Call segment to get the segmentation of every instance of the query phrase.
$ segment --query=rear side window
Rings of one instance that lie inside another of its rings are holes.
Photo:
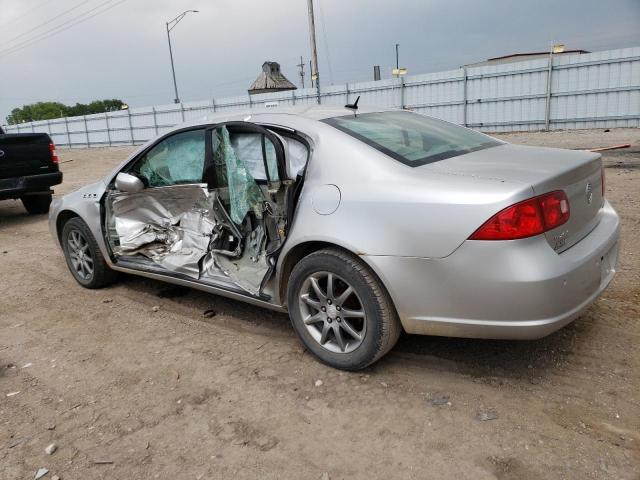
[[[501,145],[502,143],[482,134],[453,124],[429,117],[405,111],[391,111],[387,112],[369,113],[329,118],[323,121],[356,138],[399,161],[413,167],[422,165],[483,149]]]

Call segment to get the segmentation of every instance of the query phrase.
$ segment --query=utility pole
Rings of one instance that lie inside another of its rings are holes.
[[[396,57],[396,69],[399,70],[399,44],[396,43],[395,45]]]
[[[304,88],[304,75],[305,77],[304,68],[305,64],[304,64],[302,56],[300,58],[300,63],[296,65],[300,68],[299,73],[301,80],[301,86],[303,90]]]
[[[317,92],[317,103],[320,104],[320,84],[318,68],[317,50],[316,45],[315,28],[315,24],[313,6],[313,0],[307,0],[308,5],[309,27],[312,62],[311,78],[315,81],[315,85]]]

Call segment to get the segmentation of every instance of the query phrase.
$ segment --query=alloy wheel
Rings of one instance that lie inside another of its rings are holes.
[[[88,280],[93,276],[94,270],[94,262],[89,247],[89,243],[82,232],[74,229],[70,231],[67,240],[69,257],[74,270],[78,277],[84,280]]]
[[[353,287],[341,277],[331,272],[322,271],[314,273],[305,279],[299,294],[299,305],[305,326],[310,335],[324,348],[335,353],[350,353],[359,347],[362,343],[366,334],[367,320],[363,305]]]

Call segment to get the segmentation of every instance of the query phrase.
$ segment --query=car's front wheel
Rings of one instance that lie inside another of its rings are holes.
[[[61,241],[67,265],[76,281],[85,288],[96,289],[107,285],[115,279],[116,273],[108,267],[104,259],[95,239],[86,223],[78,217],[73,217],[64,224],[61,236]]]
[[[333,367],[346,370],[359,370],[378,360],[394,346],[401,332],[400,322],[388,294],[374,273],[357,257],[337,249],[325,249],[306,256],[293,268],[288,287],[288,308],[293,327],[307,348],[321,361]]]

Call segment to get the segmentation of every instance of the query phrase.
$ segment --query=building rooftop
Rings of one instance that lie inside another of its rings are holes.
[[[277,62],[265,61],[262,66],[262,71],[258,77],[248,89],[248,94],[253,94],[292,90],[298,89],[297,87],[286,78],[280,71],[280,66]]]
[[[549,55],[550,51],[544,51],[540,52],[534,52],[516,53],[487,59],[487,61],[505,60],[510,58],[532,56]],[[585,54],[590,52],[585,50],[579,49],[572,50],[565,50],[558,53],[554,53],[554,55],[571,54]]]
[[[490,58],[486,60],[465,65],[467,67],[472,67],[503,64],[549,57],[549,51],[538,51],[536,52],[513,53],[507,55]],[[580,49],[574,49],[572,50],[566,50],[554,53],[554,56],[569,55],[577,55],[590,53],[589,51]]]

